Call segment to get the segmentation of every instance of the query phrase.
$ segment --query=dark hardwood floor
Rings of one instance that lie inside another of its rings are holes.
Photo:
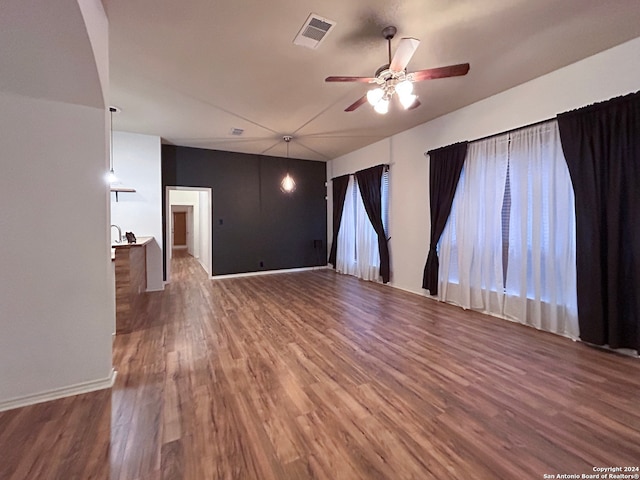
[[[594,349],[570,340],[447,305],[394,289],[323,270],[210,281],[194,259],[184,256],[173,259],[173,282],[162,292],[147,294],[145,312],[131,333],[116,337],[113,360],[119,374],[114,389],[0,413],[0,479],[78,479],[147,480],[174,479],[543,479],[545,474],[593,474],[593,467],[640,466],[640,360]]]

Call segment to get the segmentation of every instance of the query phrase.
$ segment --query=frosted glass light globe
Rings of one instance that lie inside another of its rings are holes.
[[[385,114],[388,112],[389,104],[389,100],[387,99],[382,99],[374,106],[374,109],[377,113],[381,114]]]
[[[417,96],[412,94],[408,94],[410,95],[399,95],[399,98],[400,102],[405,109],[407,109],[412,106],[415,102]]]
[[[397,92],[399,96],[407,96],[411,94],[413,90],[413,84],[412,82],[408,80],[404,80],[396,85],[395,87],[395,91]]]
[[[377,88],[367,92],[367,101],[373,106],[375,106],[382,98],[384,94],[383,90],[381,88]]]

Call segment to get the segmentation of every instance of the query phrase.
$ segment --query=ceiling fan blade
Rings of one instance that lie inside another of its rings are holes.
[[[352,104],[345,109],[345,112],[350,112],[355,110],[364,104],[367,103],[367,96],[365,95]]]
[[[444,78],[456,76],[462,76],[467,74],[470,68],[469,63],[465,63],[461,64],[435,68],[416,71],[409,74],[414,82],[422,81],[432,79]]]
[[[420,43],[419,39],[411,38],[402,38],[394,55],[389,67],[391,71],[399,72],[404,70],[414,54]]]
[[[366,77],[346,76],[330,76],[325,79],[325,82],[354,82],[371,83],[375,82],[375,78]]]

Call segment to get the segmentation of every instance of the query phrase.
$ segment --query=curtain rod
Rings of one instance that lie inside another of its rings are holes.
[[[375,166],[380,166],[380,165],[384,167],[384,171],[388,171],[390,170],[390,166],[394,164],[396,162],[390,162],[392,163],[384,164],[379,164]],[[332,180],[341,176],[346,176],[346,175],[350,176],[354,176],[356,174],[354,173],[350,173],[348,174],[339,175],[338,177],[332,177],[331,181]],[[372,167],[367,167],[370,168],[374,168]],[[365,169],[362,170],[366,170],[366,167]]]
[[[509,130],[504,131],[492,134],[469,141],[468,143],[472,143],[481,141],[485,140],[502,135],[512,133],[516,131],[551,122],[557,119],[557,117],[553,117],[551,118],[545,119],[521,126],[513,128]],[[429,152],[424,152],[424,155],[427,156]]]

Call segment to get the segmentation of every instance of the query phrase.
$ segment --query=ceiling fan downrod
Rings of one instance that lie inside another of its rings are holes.
[[[387,41],[388,43],[388,63],[391,64],[392,57],[391,54],[391,41],[394,37],[397,32],[397,28],[394,26],[387,26],[382,30],[382,34]]]

